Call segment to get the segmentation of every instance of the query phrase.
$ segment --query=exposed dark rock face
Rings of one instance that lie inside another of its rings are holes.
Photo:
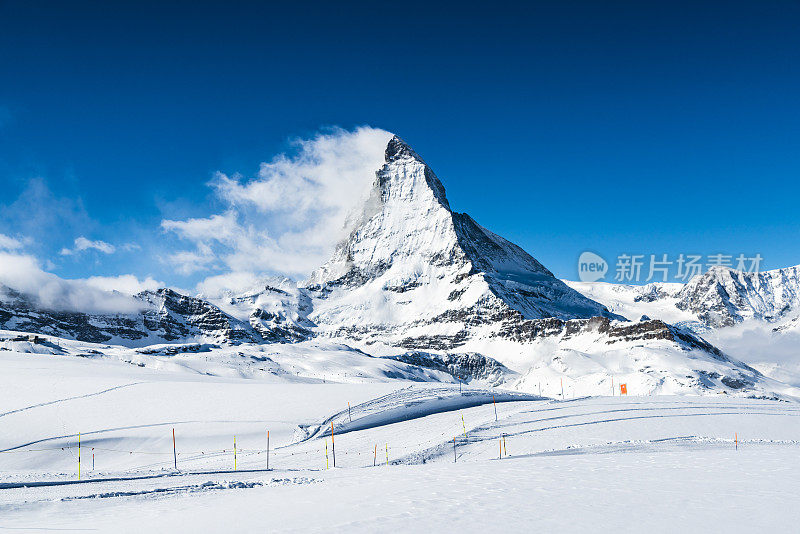
[[[481,380],[493,385],[500,384],[516,374],[512,371],[497,361],[477,353],[457,353],[435,354],[420,352],[412,352],[392,357],[392,359],[420,367],[432,369],[448,373],[463,382],[469,382],[473,380]]]
[[[98,343],[110,342],[133,346],[205,338],[219,342],[263,342],[263,337],[247,324],[230,317],[213,305],[203,300],[183,295],[168,289],[141,293],[135,297],[142,303],[141,312],[122,314],[93,314],[43,309],[21,294],[6,288],[3,298],[0,302],[0,328],[45,334],[75,340]]]

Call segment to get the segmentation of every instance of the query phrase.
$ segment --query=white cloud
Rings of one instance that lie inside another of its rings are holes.
[[[0,250],[14,250],[18,249],[22,247],[22,242],[16,239],[0,233]]]
[[[153,291],[166,286],[163,282],[157,281],[150,277],[140,280],[135,276],[130,274],[109,277],[95,276],[85,280],[86,284],[92,287],[105,291],[117,291],[129,295],[135,295],[143,291]]]
[[[196,272],[207,270],[212,267],[215,261],[215,256],[210,252],[210,248],[202,243],[198,245],[198,251],[181,251],[167,256],[167,260],[172,263],[179,273],[185,275],[190,275]]]
[[[36,305],[47,309],[73,311],[89,313],[133,313],[145,307],[142,302],[120,293],[107,291],[99,288],[97,281],[93,284],[85,280],[66,280],[43,270],[36,259],[29,255],[0,252],[0,283],[26,295],[33,299]],[[120,282],[120,288],[126,284]],[[145,280],[142,284],[149,283]]]
[[[227,205],[225,211],[208,217],[183,220],[163,220],[162,228],[194,244],[195,250],[172,254],[169,259],[185,274],[211,269],[224,269],[231,273],[277,273],[304,276],[327,260],[337,242],[347,235],[346,218],[366,200],[376,172],[383,165],[385,147],[391,137],[391,133],[378,129],[364,127],[351,131],[337,129],[310,139],[295,141],[296,153],[291,155],[282,154],[261,165],[257,176],[251,180],[219,173],[212,184],[219,199]]]
[[[71,255],[83,251],[93,249],[106,254],[112,254],[117,250],[114,246],[106,242],[100,240],[92,241],[83,236],[81,236],[75,239],[73,249],[63,248],[60,252],[61,255]]]
[[[235,294],[240,294],[256,286],[264,279],[251,272],[231,272],[224,274],[208,277],[197,285],[197,291],[204,296],[212,298],[219,297],[227,291],[231,291]]]

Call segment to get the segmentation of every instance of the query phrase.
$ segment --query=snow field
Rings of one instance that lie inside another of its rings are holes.
[[[459,529],[468,532],[495,532],[539,528],[557,532],[612,530],[624,532],[737,531],[767,528],[785,532],[800,519],[794,501],[800,488],[800,406],[796,403],[716,396],[694,397],[646,396],[577,398],[559,401],[473,387],[393,381],[381,383],[291,383],[157,371],[112,361],[3,352],[0,361],[0,528],[89,529],[118,532],[165,531],[338,531],[375,532]],[[77,483],[76,435],[82,432],[82,481]],[[171,428],[176,430],[179,472],[173,469]],[[270,429],[270,471],[264,471],[266,430]],[[334,422],[337,468],[333,468],[329,423]],[[233,471],[232,436],[237,435],[237,471]],[[499,460],[501,435],[506,434],[506,454]],[[95,448],[96,470],[89,469],[91,447]]]

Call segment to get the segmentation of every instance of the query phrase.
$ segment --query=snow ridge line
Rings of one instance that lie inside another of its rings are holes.
[[[544,399],[535,395],[507,392],[494,392],[482,390],[467,390],[460,394],[443,395],[444,392],[453,393],[451,389],[441,388],[426,389],[419,391],[423,398],[412,396],[403,400],[403,392],[411,392],[408,387],[352,407],[350,411],[360,411],[396,396],[400,402],[396,405],[390,404],[385,408],[348,421],[348,410],[343,410],[329,417],[317,426],[301,440],[291,445],[295,445],[326,434],[331,424],[338,419],[346,419],[338,425],[334,425],[334,433],[339,434],[369,429],[437,414],[475,407],[495,402],[532,401]]]
[[[62,402],[101,395],[116,390],[136,385],[142,384],[144,382],[134,382],[109,388],[93,393],[65,398],[32,405],[2,413],[0,413],[0,418],[5,416],[35,408],[42,407]]]

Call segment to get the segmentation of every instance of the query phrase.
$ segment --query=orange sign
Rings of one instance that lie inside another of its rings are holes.
[[[623,395],[627,395],[627,388],[625,383],[621,384],[620,385],[620,394]]]

